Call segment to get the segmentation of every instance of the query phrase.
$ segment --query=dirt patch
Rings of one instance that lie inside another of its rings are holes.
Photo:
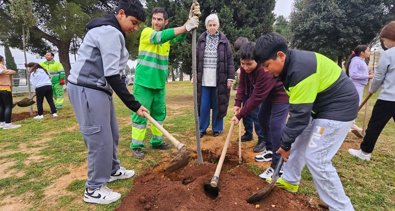
[[[23,201],[21,197],[12,197],[8,196],[4,198],[3,198],[0,204],[0,210],[9,211],[19,211],[28,210],[30,206],[23,203]]]
[[[246,165],[238,165],[237,145],[233,144],[229,149],[225,161],[220,177],[219,190],[220,188],[219,196],[213,199],[206,195],[203,188],[204,182],[209,181],[213,175],[216,167],[215,163],[205,163],[200,165],[192,162],[186,167],[169,175],[164,175],[162,165],[135,178],[133,187],[128,196],[124,198],[121,205],[117,210],[161,210],[165,211],[169,210],[214,210],[218,211],[241,210],[292,210],[296,211],[301,210],[321,210],[311,204],[311,200],[307,196],[292,194],[276,188],[269,197],[256,204],[249,204],[245,201],[250,195],[265,187],[267,183],[249,171]],[[222,142],[216,142],[219,143],[210,145],[212,151],[207,149],[203,150],[204,160],[210,162],[217,162],[219,155],[218,151],[222,150]]]
[[[219,196],[215,199],[208,197],[203,190],[203,183],[210,180],[215,169],[216,164],[206,163],[199,165],[194,163],[189,165],[185,168],[173,175],[165,176],[154,171],[149,171],[135,179],[135,184],[132,191],[128,196],[124,198],[121,205],[117,210],[161,210],[165,211],[170,210],[219,210],[256,210],[258,206],[262,210],[301,210],[306,211],[318,209],[309,204],[309,200],[306,196],[292,194],[276,188],[270,196],[256,205],[247,203],[246,200],[250,194],[254,193],[268,184],[260,179],[249,171],[245,166],[235,166],[231,163],[227,163],[222,171],[219,187],[220,189]]]

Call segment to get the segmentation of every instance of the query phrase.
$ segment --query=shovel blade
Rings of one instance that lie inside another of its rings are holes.
[[[207,196],[208,196],[213,199],[217,198],[219,194],[219,189],[217,185],[217,187],[213,187],[211,184],[211,181],[206,181],[204,184],[204,190]]]
[[[177,156],[173,158],[168,166],[166,167],[165,172],[166,174],[170,174],[171,173],[188,165],[190,158],[190,153],[186,150],[183,150],[179,151]]]
[[[275,185],[271,183],[272,184],[267,185],[266,187],[259,192],[256,193],[250,196],[247,200],[248,203],[255,203],[269,196],[273,189]]]

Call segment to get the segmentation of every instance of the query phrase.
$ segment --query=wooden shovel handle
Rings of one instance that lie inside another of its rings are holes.
[[[154,119],[147,112],[143,112],[144,116],[153,124],[168,138],[177,149],[178,150],[180,151],[185,145],[180,142],[166,130]]]
[[[229,131],[227,135],[225,143],[223,148],[222,151],[220,158],[215,171],[213,178],[219,178],[219,177],[223,164],[226,154],[230,141],[232,133],[234,127],[234,123],[232,120],[231,125]],[[216,182],[218,182],[217,180]],[[216,184],[215,185],[216,187]]]
[[[371,93],[368,94],[368,95],[363,101],[360,105],[358,111],[361,110],[361,109],[367,102],[373,94]]]

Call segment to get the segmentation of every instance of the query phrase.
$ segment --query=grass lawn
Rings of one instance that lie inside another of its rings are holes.
[[[89,205],[82,201],[83,192],[86,175],[86,149],[70,104],[66,97],[64,109],[59,111],[59,117],[55,119],[46,114],[44,121],[38,121],[31,118],[16,122],[23,126],[15,130],[0,130],[0,210],[112,210],[119,207],[120,201],[109,205]],[[359,147],[360,141],[350,133],[341,149],[335,157],[334,162],[343,183],[346,193],[351,199],[356,210],[395,210],[395,154],[391,151],[395,149],[395,125],[392,120],[386,127],[379,139],[371,161],[367,162],[361,161],[348,155],[347,149],[351,147]],[[192,83],[188,82],[172,82],[167,85],[167,112],[168,116],[165,123],[165,128],[181,141],[185,143],[190,147],[194,147],[195,128],[193,110]],[[133,168],[139,174],[157,164],[162,156],[168,156],[170,152],[153,152],[147,147],[148,154],[144,160],[137,160],[132,158],[129,148],[129,143],[131,135],[131,127],[130,112],[116,96],[115,102],[120,132],[120,140],[118,154],[122,165],[128,168]],[[305,168],[300,193],[316,198],[311,176]],[[109,187],[125,196],[133,186],[133,180],[125,180],[111,183]],[[265,169],[250,163],[251,170],[258,174]],[[28,108],[15,108],[13,113],[27,112]],[[377,97],[375,95],[370,102],[369,114]],[[360,126],[364,115],[362,110],[357,121]],[[230,111],[225,122],[225,128],[229,128]],[[233,96],[230,103],[230,108],[233,108]],[[48,105],[43,108],[48,111]]]

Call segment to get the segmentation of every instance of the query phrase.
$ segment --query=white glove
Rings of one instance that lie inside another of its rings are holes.
[[[198,27],[199,23],[199,18],[196,16],[192,16],[194,17],[189,18],[184,25],[186,29],[188,32]]]
[[[201,15],[200,6],[198,2],[194,3],[196,2],[192,3],[189,13],[189,18],[192,18],[190,17],[195,16],[200,17]]]

